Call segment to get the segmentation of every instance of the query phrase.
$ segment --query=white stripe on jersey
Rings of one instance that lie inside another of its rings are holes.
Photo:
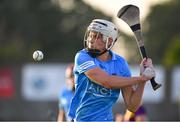
[[[78,69],[82,70],[94,65],[96,64],[92,61],[88,61],[84,62],[84,63],[80,65]]]

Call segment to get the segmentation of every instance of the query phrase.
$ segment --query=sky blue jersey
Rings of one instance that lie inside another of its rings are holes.
[[[130,77],[131,75],[127,62],[121,57],[117,55],[111,51],[109,52],[112,56],[111,60],[106,61],[102,61],[96,58],[92,58],[87,52],[84,48],[76,54],[75,59],[74,73],[75,77],[75,93],[73,98],[72,99],[69,112],[69,116],[75,120],[76,121],[112,121],[113,119],[112,111],[112,107],[119,97],[120,89],[109,89],[97,84],[89,79],[84,73],[89,70],[98,67],[105,71],[106,72],[111,75],[115,75],[127,77]]]
[[[71,117],[70,119],[67,114],[70,106],[70,103],[74,93],[73,90],[70,90],[66,88],[65,88],[60,92],[59,97],[59,109],[60,109],[64,110],[66,119],[66,121],[71,121]]]

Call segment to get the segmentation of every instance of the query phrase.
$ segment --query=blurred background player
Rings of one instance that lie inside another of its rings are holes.
[[[74,90],[74,79],[73,70],[74,64],[72,63],[68,65],[66,69],[65,75],[66,79],[66,86],[60,94],[59,99],[59,111],[58,118],[58,122],[67,121],[71,121],[71,119],[67,116],[67,112],[68,112],[71,100],[72,96],[73,98]]]
[[[115,118],[115,122],[123,122],[124,120],[124,115],[120,113],[116,113]]]
[[[125,113],[124,117],[123,121],[124,119],[124,122],[129,122],[127,121],[134,122],[143,122],[148,121],[147,114],[147,113],[145,108],[142,104],[135,113],[130,111],[127,109]]]

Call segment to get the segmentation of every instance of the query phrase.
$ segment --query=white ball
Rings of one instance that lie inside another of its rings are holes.
[[[39,61],[43,59],[44,56],[42,52],[43,51],[37,50],[36,51],[35,50],[33,54],[33,58],[35,61]]]

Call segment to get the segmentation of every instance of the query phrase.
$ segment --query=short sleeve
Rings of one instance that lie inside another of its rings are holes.
[[[63,101],[62,100],[62,96],[60,96],[59,99],[59,103],[58,104],[59,110],[64,110]]]
[[[80,74],[85,72],[93,68],[97,67],[94,61],[94,57],[93,59],[86,51],[81,51],[77,53],[75,57],[75,70]]]
[[[124,75],[122,76],[127,77],[131,77],[131,72],[128,64],[127,61],[124,60],[124,66],[123,71],[124,69]]]

